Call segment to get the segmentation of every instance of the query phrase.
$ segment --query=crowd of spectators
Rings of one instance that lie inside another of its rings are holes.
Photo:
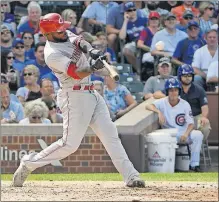
[[[69,30],[78,35],[82,35],[95,48],[101,50],[111,64],[121,63],[122,57],[132,66],[134,73],[145,86],[142,90],[144,100],[153,97],[157,98],[162,97],[162,92],[166,78],[177,76],[177,70],[180,65],[189,64],[194,68],[194,84],[200,86],[204,91],[208,90],[208,85],[214,85],[217,91],[218,79],[218,10],[217,1],[139,1],[86,1],[80,3],[83,11],[80,16],[75,8],[68,5],[62,10],[55,10],[51,7],[49,12],[57,12],[66,20],[72,22]],[[46,41],[39,28],[39,21],[44,12],[42,2],[28,1],[1,1],[1,92],[2,112],[1,123],[43,123],[47,124],[56,123],[62,123],[62,115],[57,103],[56,95],[61,86],[55,75],[46,65],[44,57],[44,49]],[[103,96],[108,106],[113,121],[119,118],[132,109],[138,104],[125,84],[115,82],[108,76],[101,76],[93,74],[91,78],[96,88]],[[148,69],[153,69],[153,75],[147,76]],[[140,67],[137,63],[140,50]]]

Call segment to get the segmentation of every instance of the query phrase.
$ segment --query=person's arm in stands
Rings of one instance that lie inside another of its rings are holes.
[[[129,19],[129,14],[128,13],[124,13],[124,21],[121,29],[119,33],[119,38],[122,39],[126,39],[127,33],[127,26]]]
[[[207,81],[207,83],[218,83],[219,81],[217,76],[216,76],[209,78]]]
[[[152,77],[150,77],[146,82],[143,90],[144,96],[143,100],[146,100],[154,96],[153,95],[154,89],[153,91],[154,87],[154,84],[152,79],[154,78]]]
[[[97,25],[103,25],[103,23],[99,22],[94,19],[88,19],[88,23],[90,24]]]
[[[144,30],[142,30],[140,34],[139,39],[137,43],[137,48],[139,48],[145,51],[146,52],[150,52],[150,47],[146,46],[144,43],[147,39],[147,32]]]
[[[128,106],[129,107],[124,108],[126,109],[120,110],[116,113],[116,117],[118,118],[122,116],[127,113],[136,106],[137,106],[137,103],[134,99],[131,94],[128,94],[125,96],[125,100]]]
[[[156,91],[153,95],[154,98],[157,99],[163,98],[167,96],[161,91]]]
[[[201,58],[200,49],[199,49],[194,53],[192,66],[194,70],[194,72],[196,75],[200,75],[201,77],[206,78],[206,73],[204,73],[204,72],[200,70],[201,64],[201,63],[203,60],[203,58]]]
[[[218,72],[216,70],[218,67],[218,62],[215,62],[211,63],[211,64],[208,69],[207,76],[207,81],[205,82],[210,83],[217,83],[219,82],[218,79]]]

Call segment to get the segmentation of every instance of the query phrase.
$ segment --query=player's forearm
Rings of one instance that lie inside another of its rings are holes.
[[[208,118],[209,110],[208,105],[205,105],[201,107],[201,108],[202,114],[201,112],[202,117]]]
[[[191,132],[194,128],[194,124],[189,124],[185,133],[183,134],[186,135],[188,137]]]
[[[156,108],[154,104],[148,104],[147,106],[146,104],[146,109],[154,112],[159,113],[160,111]]]

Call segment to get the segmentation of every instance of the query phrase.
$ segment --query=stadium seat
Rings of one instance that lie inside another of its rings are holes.
[[[142,92],[138,92],[136,93],[132,93],[133,98],[139,103],[143,102],[143,98],[142,100],[143,96],[143,93]]]
[[[114,65],[116,68],[119,74],[126,73],[132,73],[133,72],[132,65],[130,64],[125,64],[127,63],[121,64],[123,63],[118,63]]]
[[[135,77],[137,76],[130,74],[126,73],[124,74],[120,74],[120,81],[119,79],[120,83],[129,82],[137,82],[141,80],[137,80],[139,79]]]
[[[141,82],[123,82],[122,84],[126,86],[131,93],[134,93],[143,92],[144,84]]]

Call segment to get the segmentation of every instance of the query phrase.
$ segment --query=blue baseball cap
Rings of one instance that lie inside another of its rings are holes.
[[[195,26],[199,28],[199,25],[196,21],[192,20],[194,21],[190,21],[187,26],[189,28],[191,26]]]
[[[12,44],[12,47],[16,47],[18,45],[16,44],[20,44],[19,43],[24,45],[24,41],[22,39],[18,38],[14,39],[14,40]]]
[[[128,2],[124,4],[124,10],[125,12],[129,10],[129,9],[136,8],[136,7],[134,3],[135,2]]]

